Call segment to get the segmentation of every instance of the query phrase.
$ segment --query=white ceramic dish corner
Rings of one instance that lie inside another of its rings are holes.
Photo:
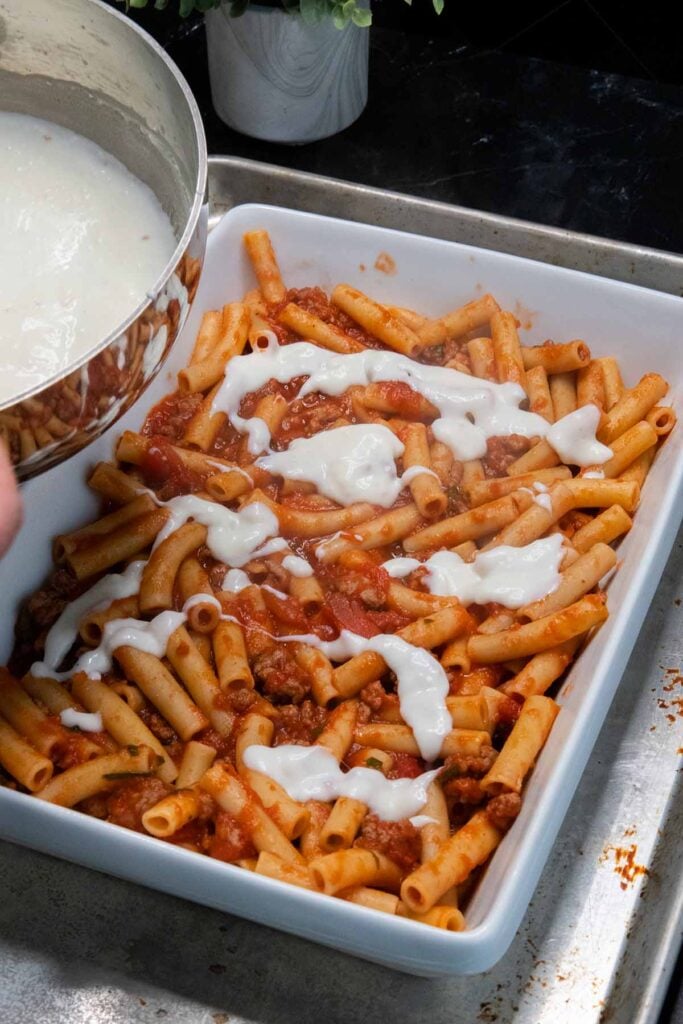
[[[394,968],[428,977],[486,971],[502,956],[518,928],[607,711],[659,579],[676,532],[683,489],[683,434],[679,428],[657,457],[633,529],[620,547],[621,569],[608,588],[611,617],[581,657],[561,692],[562,711],[528,786],[521,815],[492,860],[468,910],[469,931],[450,934],[285,885],[74,812],[44,804],[22,794],[0,789],[0,835],[6,839],[281,929]],[[147,408],[171,389],[174,374],[187,360],[203,311],[239,297],[254,284],[240,242],[244,230],[264,226],[270,231],[286,282],[291,286],[348,282],[387,302],[410,306],[436,316],[486,290],[532,325],[522,335],[527,343],[585,337],[595,353],[618,355],[628,384],[650,369],[660,371],[672,384],[673,401],[678,402],[683,383],[683,304],[679,298],[507,255],[364,225],[266,206],[246,205],[230,211],[210,236],[204,273],[190,318],[161,375],[119,424],[78,456],[23,487],[27,519],[15,545],[0,565],[0,661],[10,652],[13,614],[20,600],[39,585],[50,564],[50,538],[87,520],[97,508],[84,483],[89,466],[112,453],[112,442],[121,429],[138,427]],[[391,276],[373,268],[379,252],[389,253],[397,267]]]

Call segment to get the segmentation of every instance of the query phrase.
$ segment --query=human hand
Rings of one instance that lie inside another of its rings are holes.
[[[22,504],[15,475],[4,445],[0,444],[0,556],[8,549],[21,524],[22,518]]]

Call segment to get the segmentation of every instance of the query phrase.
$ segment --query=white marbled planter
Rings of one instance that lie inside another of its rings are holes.
[[[212,97],[216,112],[228,125],[250,136],[274,142],[305,143],[333,135],[349,125],[360,115],[367,103],[369,31],[351,24],[339,31],[328,18],[316,25],[305,24],[298,14],[287,14],[282,9],[251,5],[242,17],[231,18],[224,6],[206,13],[206,25]]]

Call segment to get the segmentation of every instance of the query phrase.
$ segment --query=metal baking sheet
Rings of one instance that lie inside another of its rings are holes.
[[[677,541],[613,705],[519,933],[503,961],[484,975],[433,982],[403,976],[240,920],[25,850],[0,843],[0,868],[4,897],[0,905],[0,1024],[56,1023],[77,1021],[148,1023],[164,1019],[182,1024],[319,1024],[361,1024],[369,1019],[429,1020],[431,1024],[574,1024],[655,1024],[674,963],[683,919],[683,850],[677,841],[683,827],[680,762],[683,751],[682,532]],[[213,158],[209,185],[215,215],[240,202],[267,202],[500,249],[676,293],[683,282],[683,259],[667,255],[233,158]]]

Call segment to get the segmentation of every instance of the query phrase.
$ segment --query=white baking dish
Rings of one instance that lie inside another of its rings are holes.
[[[575,666],[561,694],[562,711],[527,788],[522,813],[489,865],[467,913],[469,931],[451,934],[292,887],[21,794],[0,789],[0,835],[15,842],[304,936],[332,947],[419,975],[470,974],[488,969],[502,956],[518,927],[606,713],[662,571],[676,531],[683,488],[683,430],[679,427],[655,461],[633,529],[619,549],[624,564],[608,589],[611,616]],[[188,357],[202,312],[238,297],[254,284],[240,245],[245,229],[264,226],[270,231],[286,282],[292,286],[348,282],[383,300],[438,315],[487,289],[532,327],[521,335],[527,343],[584,337],[595,353],[618,355],[628,384],[648,370],[658,370],[671,382],[674,402],[681,393],[683,306],[680,299],[628,285],[511,256],[369,226],[252,204],[229,212],[209,238],[206,267],[188,324],[162,373],[139,402],[115,428],[69,462],[25,485],[26,522],[13,548],[0,565],[0,659],[10,652],[13,613],[19,600],[40,583],[50,563],[50,537],[86,521],[97,507],[84,482],[89,465],[111,454],[113,438],[125,427],[138,427],[148,407],[172,387],[172,376]],[[389,253],[397,267],[391,276],[373,268],[379,252]]]

